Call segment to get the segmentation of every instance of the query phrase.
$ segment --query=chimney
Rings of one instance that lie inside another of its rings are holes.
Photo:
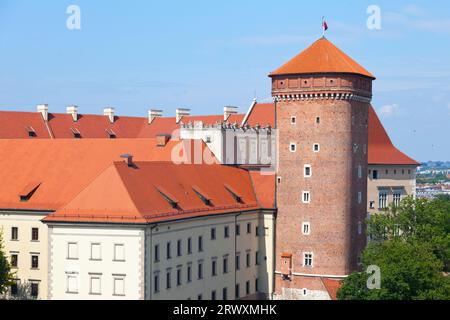
[[[41,105],[37,105],[37,110],[40,114],[41,112],[42,118],[43,116],[44,121],[48,121],[48,105],[46,104],[39,104]]]
[[[126,159],[126,164],[127,162],[128,167],[134,167],[133,159],[133,155],[129,154],[125,154],[121,155],[121,157],[122,158]]]
[[[180,108],[176,110],[176,123],[179,124],[184,116],[189,116],[190,114],[190,109],[188,109]]]
[[[231,115],[236,114],[238,113],[237,109],[239,108],[232,106],[225,106],[224,109],[224,121],[227,121]]]
[[[158,147],[165,147],[170,140],[171,139],[171,135],[167,134],[158,134],[156,138],[157,146]]]
[[[156,118],[162,117],[162,110],[153,110],[153,109],[148,111],[148,121],[150,125]]]
[[[72,106],[68,106],[66,109],[67,114],[68,114],[72,115],[73,121],[76,122],[78,121],[78,107],[74,105],[70,105]]]
[[[104,115],[109,117],[110,122],[113,123],[115,122],[115,109],[113,107],[109,107],[104,109]]]

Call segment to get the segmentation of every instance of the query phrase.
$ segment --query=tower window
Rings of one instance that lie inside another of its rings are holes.
[[[316,124],[320,124],[321,122],[321,118],[320,117],[316,117]]]
[[[362,202],[362,192],[358,192],[358,203],[361,204]]]
[[[358,222],[358,234],[361,235],[362,233],[362,222]]]
[[[320,152],[320,145],[318,144],[314,144],[313,147],[313,151],[316,153]]]
[[[303,235],[309,235],[310,233],[310,223],[308,222],[306,222],[302,224],[302,231]]]
[[[290,151],[294,153],[295,151],[296,153],[296,144],[294,143],[290,143]]]
[[[280,177],[277,178],[278,184],[281,184],[282,178]]]
[[[361,180],[362,176],[362,167],[360,164],[358,167],[358,176]]]
[[[309,252],[305,252],[304,255],[304,265],[302,266],[307,267],[313,267],[313,253]]]
[[[311,165],[305,165],[304,168],[304,177],[307,177],[308,178],[312,176],[312,170]]]
[[[291,118],[291,124],[294,125],[296,124],[296,118],[297,117],[293,116]]]
[[[303,203],[308,204],[310,203],[310,192],[308,191],[303,191],[302,199]]]

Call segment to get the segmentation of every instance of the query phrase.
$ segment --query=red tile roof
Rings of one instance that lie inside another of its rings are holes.
[[[132,154],[135,161],[171,161],[173,150],[181,155],[181,159],[187,157],[194,158],[188,151],[194,143],[190,140],[176,141],[171,141],[164,147],[156,147],[156,139],[86,139],[76,140],[72,139],[40,140],[31,141],[26,139],[12,140],[0,140],[0,192],[0,208],[7,209],[38,210],[55,210],[68,203],[72,199],[99,174],[115,161],[125,161],[119,157],[123,154]],[[31,188],[30,182],[40,185],[28,201],[21,201],[20,195]],[[199,145],[203,151],[208,147],[200,140]]]
[[[228,213],[246,210],[259,209],[248,172],[242,169],[219,165],[178,165],[168,162],[136,162],[134,167],[129,167],[123,162],[116,162],[104,171],[69,203],[53,214],[48,215],[43,221],[113,222],[130,223],[147,223],[187,218],[205,215]],[[206,205],[194,190],[194,186],[202,190],[207,190],[211,205]],[[225,186],[231,187],[241,198],[241,202],[236,201]],[[167,200],[165,196],[176,202],[176,208]]]
[[[403,153],[394,146],[377,115],[372,105],[369,109],[369,117],[368,121],[369,125],[368,129],[369,133],[368,156],[368,163],[374,165],[374,164],[389,165],[413,165],[417,166],[421,164],[414,160]]]
[[[342,284],[342,280],[333,279],[329,278],[321,278],[322,282],[324,285],[329,295],[332,300],[337,300],[337,293]]]
[[[250,175],[252,180],[253,185],[259,204],[262,208],[269,209],[275,208],[275,188],[276,174],[268,174],[263,172],[257,171],[250,171]]]
[[[364,68],[325,38],[321,38],[314,43],[308,48],[281,67],[269,75],[272,76],[279,75],[298,74],[325,73],[347,73],[363,75],[374,79],[374,76]]]
[[[49,132],[45,126],[43,119],[40,113],[0,111],[0,139],[46,139],[50,138]],[[36,131],[36,137],[30,138],[27,129],[31,127]]]

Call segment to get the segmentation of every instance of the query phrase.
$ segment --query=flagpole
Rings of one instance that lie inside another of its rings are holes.
[[[323,33],[322,36],[324,39],[325,35],[325,26],[324,25],[325,17],[323,17],[322,20],[322,29]]]

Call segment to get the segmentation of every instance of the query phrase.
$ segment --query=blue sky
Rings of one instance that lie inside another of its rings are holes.
[[[435,160],[450,160],[450,1],[287,1],[242,1],[168,1],[44,0],[38,1],[0,0],[0,109],[34,111],[37,103],[48,103],[52,112],[65,112],[66,105],[77,104],[81,113],[100,113],[105,106],[114,106],[119,114],[145,116],[148,108],[162,108],[166,115],[173,115],[177,107],[191,108],[193,114],[218,114],[225,105],[237,105],[244,113],[255,96],[262,102],[270,97],[269,73],[297,54],[321,36],[321,19],[325,14],[330,28],[326,37],[376,75],[373,104],[395,144],[401,149],[420,161]],[[81,30],[66,29],[67,7],[73,4],[81,8]],[[369,30],[366,25],[368,6],[374,4],[381,8],[381,30]]]

